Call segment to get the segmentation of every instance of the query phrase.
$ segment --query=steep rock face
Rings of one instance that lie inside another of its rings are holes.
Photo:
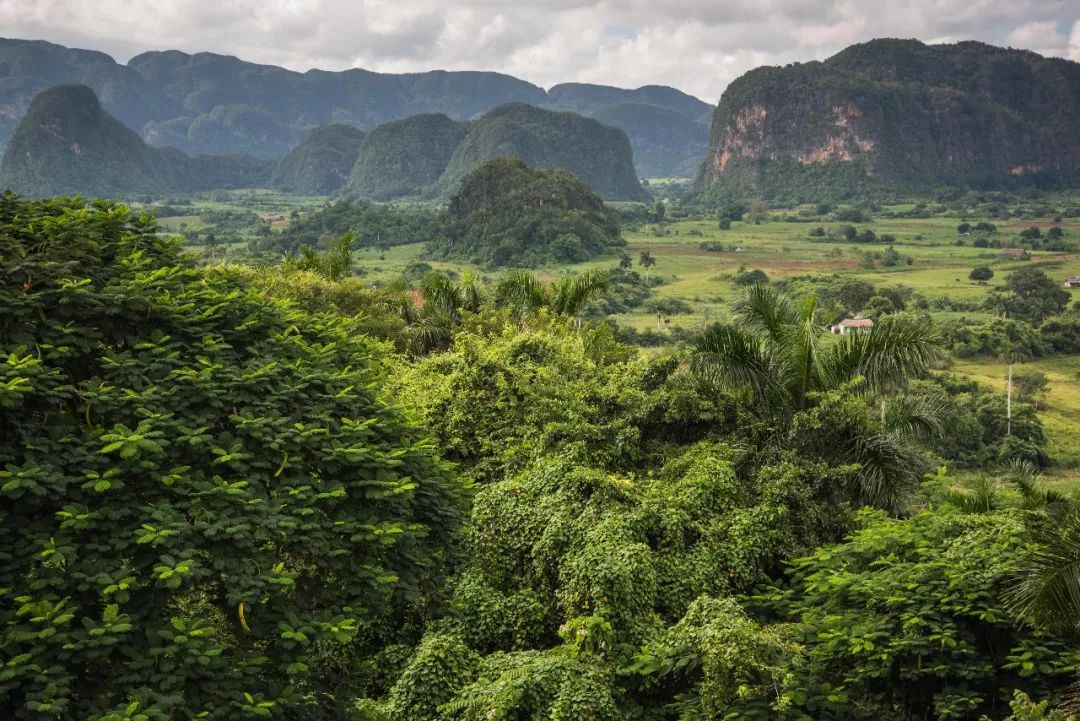
[[[736,80],[725,92],[714,115],[708,154],[698,179],[699,189],[713,193],[808,199],[868,194],[924,191],[943,186],[1004,187],[1019,185],[1069,185],[1080,178],[1080,64],[971,42],[931,47],[915,41],[880,40],[851,47],[826,61],[755,69]]]
[[[70,194],[106,197],[124,197],[136,194],[155,194],[235,187],[255,187],[266,183],[270,166],[268,162],[244,156],[189,156],[173,148],[158,149],[149,147],[137,134],[103,110],[94,90],[82,85],[63,85],[50,88],[35,96],[0,160],[0,186],[31,196]]]
[[[452,192],[466,175],[486,161],[500,157],[516,157],[535,167],[555,168],[569,170],[607,200],[644,200],[648,197],[639,183],[633,163],[632,151],[626,132],[572,112],[556,112],[514,102],[497,108],[470,124],[467,133],[455,151],[439,182],[444,193]]]
[[[334,124],[316,128],[301,143],[275,164],[269,186],[283,192],[305,195],[335,195],[348,180],[366,133],[349,125]]]
[[[405,196],[431,197],[438,194],[438,182],[466,131],[466,126],[442,114],[422,114],[382,125],[372,130],[361,146],[345,190],[348,195],[374,200],[388,200]]]

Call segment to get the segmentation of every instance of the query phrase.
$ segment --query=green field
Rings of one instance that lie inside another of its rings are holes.
[[[882,251],[889,243],[836,242],[808,236],[816,226],[834,227],[842,223],[776,221],[794,211],[772,210],[772,219],[758,224],[740,221],[723,231],[714,220],[678,220],[661,224],[645,224],[625,232],[626,252],[634,261],[634,269],[644,273],[637,260],[642,252],[649,252],[656,261],[648,274],[662,283],[652,289],[652,298],[683,300],[691,312],[661,317],[644,308],[613,317],[618,323],[643,331],[649,329],[670,333],[677,329],[695,331],[727,316],[730,303],[744,291],[733,280],[739,269],[761,269],[772,280],[801,275],[836,276],[860,279],[878,286],[905,285],[931,301],[945,299],[977,303],[1015,269],[1036,264],[1055,280],[1080,275],[1080,253],[1033,252],[1031,261],[1002,260],[998,249],[972,247],[970,236],[957,246],[959,217],[942,216],[916,219],[876,219],[853,226],[896,237],[891,244],[902,256],[901,262],[893,268],[864,268],[859,262],[864,251]],[[1080,357],[1052,357],[1027,363],[1024,369],[1045,372],[1050,383],[1040,415],[1049,439],[1049,451],[1059,463],[1052,474],[1063,482],[1080,483]],[[354,252],[357,271],[366,282],[381,285],[402,277],[409,264],[424,261],[436,270],[459,274],[469,270],[488,282],[494,282],[500,272],[461,262],[426,259],[423,242],[380,249],[363,247]],[[230,198],[198,199],[190,215],[162,219],[165,232],[178,232],[182,222],[189,229],[203,229],[203,212],[236,209],[284,213],[319,209],[326,199],[292,198],[272,193],[244,191]],[[953,363],[951,369],[1004,390],[1005,364],[993,359]],[[546,280],[591,269],[615,267],[618,257],[614,256],[577,264],[537,269],[536,274]],[[999,221],[996,238],[1007,245],[1024,227],[1052,225],[1051,219]],[[983,311],[934,311],[937,320],[993,318]],[[990,266],[996,277],[982,286],[967,278],[973,266]],[[215,260],[242,257],[244,241],[216,249]],[[1080,219],[1066,218],[1058,223],[1069,237],[1080,237]],[[703,250],[702,243],[722,244],[723,252]],[[245,242],[256,234],[257,227],[239,234]]]

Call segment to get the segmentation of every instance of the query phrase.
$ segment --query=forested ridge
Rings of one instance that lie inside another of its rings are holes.
[[[690,721],[700,719],[1066,719],[1080,664],[1077,504],[1039,481],[1040,420],[1018,403],[1017,427],[968,434],[972,418],[1000,418],[1000,395],[932,368],[947,350],[948,335],[915,309],[883,314],[869,333],[833,336],[820,321],[817,294],[749,281],[727,317],[677,346],[646,356],[619,341],[608,324],[589,319],[590,305],[633,286],[626,263],[545,281],[523,270],[503,270],[493,280],[429,272],[418,286],[369,286],[354,276],[351,234],[263,267],[200,264],[148,217],[107,201],[23,200],[9,193],[0,197],[0,705],[14,719],[119,720],[277,718],[437,721],[506,719]],[[596,196],[551,172],[502,159],[465,182],[449,211],[462,219],[500,209],[484,182],[505,175],[519,206],[559,189],[563,211],[600,212]],[[975,482],[959,483],[954,470],[975,463],[984,473]],[[1005,302],[1032,300],[1019,280]]]

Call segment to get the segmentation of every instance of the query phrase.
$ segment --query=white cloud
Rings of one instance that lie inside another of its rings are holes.
[[[123,61],[143,50],[171,48],[232,54],[251,61],[284,65],[297,70],[360,67],[387,72],[421,71],[434,68],[498,70],[545,86],[572,80],[630,86],[667,83],[714,102],[729,82],[754,66],[824,58],[851,43],[878,37],[915,37],[927,39],[977,39],[1080,60],[1080,0],[910,0],[900,3],[854,0],[675,0],[661,3],[650,0],[460,0],[451,4],[437,0],[115,0],[0,0],[0,35],[40,39],[106,51]]]

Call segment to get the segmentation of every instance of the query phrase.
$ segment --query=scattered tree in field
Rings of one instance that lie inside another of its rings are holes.
[[[981,285],[985,285],[990,280],[994,277],[994,271],[990,268],[986,266],[980,266],[973,269],[969,274],[969,279],[975,281]]]
[[[963,222],[957,226],[957,232],[961,235],[965,235],[971,233],[974,227],[968,222]]]
[[[648,284],[649,278],[649,269],[656,264],[656,259],[652,256],[650,251],[642,251],[639,256],[639,266],[645,269],[645,276],[646,284]]]

